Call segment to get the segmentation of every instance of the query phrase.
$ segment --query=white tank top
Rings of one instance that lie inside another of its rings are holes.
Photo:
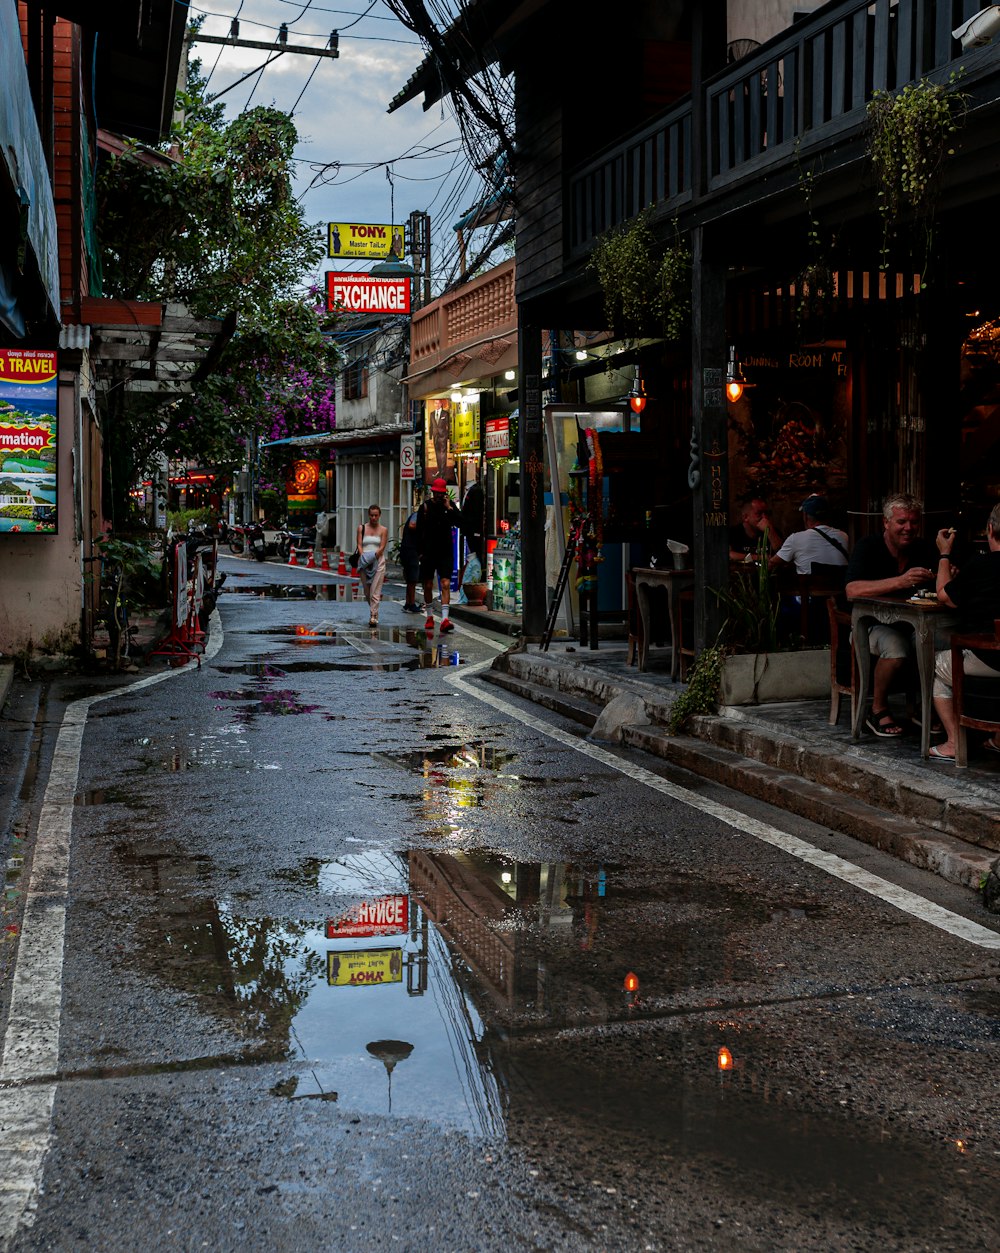
[[[366,554],[371,553],[377,550],[381,542],[381,537],[377,535],[372,536],[365,529],[362,539],[362,551]]]

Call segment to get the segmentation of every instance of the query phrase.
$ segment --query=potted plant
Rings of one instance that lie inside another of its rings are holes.
[[[803,647],[804,642],[799,636],[782,641],[779,631],[780,592],[768,564],[769,550],[766,541],[762,539],[754,562],[735,568],[728,589],[717,594],[727,614],[721,634],[727,650],[722,663],[720,682],[720,702],[727,705],[740,705],[820,698],[829,695],[830,677],[829,648]]]

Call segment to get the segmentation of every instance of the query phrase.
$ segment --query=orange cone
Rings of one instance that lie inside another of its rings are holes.
[[[330,565],[327,550],[324,546],[322,549],[322,556],[320,569],[326,571],[330,571]]]
[[[347,577],[348,573],[346,565],[344,553],[340,548],[339,553],[338,571],[337,569],[338,576]]]
[[[290,556],[287,564],[290,566],[298,566],[296,546],[292,545],[290,548]]]
[[[316,569],[315,556],[315,551],[311,546],[309,549],[305,568],[310,569]]]

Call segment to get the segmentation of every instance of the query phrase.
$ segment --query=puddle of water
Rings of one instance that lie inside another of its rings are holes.
[[[123,790],[114,788],[103,788],[82,791],[77,793],[73,802],[78,806],[93,806],[109,804],[121,805],[127,808],[135,810],[143,810],[149,807],[145,801]]]
[[[346,1111],[422,1119],[481,1137],[507,1137],[533,1151],[558,1127],[561,1141],[592,1155],[611,1176],[663,1172],[665,1161],[725,1193],[728,1204],[774,1196],[777,1209],[836,1220],[849,1197],[852,1222],[888,1221],[909,1232],[927,1198],[949,1183],[987,1209],[999,1207],[984,1164],[901,1132],[891,1119],[848,1118],[835,1102],[841,1087],[833,1085],[829,1109],[792,1091],[784,1066],[789,1044],[786,1025],[752,1009],[663,1018],[656,1034],[554,1032],[548,1028],[629,1020],[643,1004],[622,990],[625,972],[640,970],[644,997],[715,978],[718,960],[737,983],[742,973],[724,945],[736,894],[658,870],[613,865],[517,862],[498,853],[360,852],[329,863],[314,859],[282,876],[324,894],[328,916],[295,922],[240,914],[231,903],[202,893],[208,867],[175,846],[123,848],[119,855],[154,905],[140,929],[150,980],[169,980],[286,1061],[271,1099],[335,1102]],[[708,946],[711,969],[699,974],[696,945]],[[876,1082],[878,1061],[868,1057],[864,1081]],[[754,908],[765,921],[777,903],[764,901]],[[678,925],[677,912],[698,903]]]
[[[234,594],[250,595],[265,599],[318,599],[330,601],[336,600],[336,584],[331,583],[313,584],[249,584],[234,586],[227,583],[221,590],[220,595]]]

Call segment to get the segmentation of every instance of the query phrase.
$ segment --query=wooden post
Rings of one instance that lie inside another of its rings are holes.
[[[693,424],[688,482],[693,494],[694,567],[695,571],[694,640],[697,651],[715,643],[724,617],[715,591],[729,587],[728,533],[729,519],[728,425],[725,392],[725,302],[726,266],[704,256],[704,228],[692,230],[692,408]]]
[[[544,497],[544,470],[542,418],[542,356],[541,333],[539,327],[519,322],[518,339],[519,396],[518,449],[520,464],[520,503],[522,610],[522,630],[527,640],[541,640],[547,615],[544,547],[545,510]]]

